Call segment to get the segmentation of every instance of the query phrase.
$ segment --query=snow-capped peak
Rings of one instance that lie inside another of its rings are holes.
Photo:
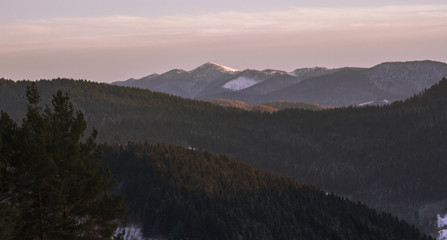
[[[208,62],[206,63],[199,67],[199,68],[208,67],[214,67],[219,69],[225,72],[240,72],[240,70],[232,68],[222,65],[212,62]]]

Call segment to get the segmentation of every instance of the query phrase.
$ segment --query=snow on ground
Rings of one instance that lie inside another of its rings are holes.
[[[254,85],[259,82],[252,79],[247,78],[243,77],[239,77],[237,78],[232,80],[224,84],[222,87],[228,89],[235,91],[238,91],[249,87]]]
[[[438,234],[437,240],[447,240],[447,230],[442,230],[438,232],[439,236]]]
[[[438,213],[437,218],[438,218],[437,223],[439,229],[443,228],[447,228],[447,214],[443,217],[439,214]]]
[[[447,214],[442,217],[439,213],[437,216],[437,225],[439,230],[437,240],[447,240]]]
[[[131,226],[125,228],[125,233],[124,240],[139,240],[143,239],[143,235],[141,229],[137,227]]]
[[[128,226],[124,227],[125,232],[123,240],[148,240],[145,238],[143,238],[143,234],[141,228],[133,225]],[[116,231],[116,233],[120,233],[123,230],[122,227],[119,227]]]

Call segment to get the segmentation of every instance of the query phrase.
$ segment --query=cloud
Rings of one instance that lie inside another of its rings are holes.
[[[254,12],[227,12],[187,16],[142,17],[126,16],[118,16],[79,18],[56,18],[29,20],[11,23],[0,23],[0,30],[2,34],[0,52],[26,50],[36,48],[99,48],[134,47],[163,44],[167,41],[173,43],[186,42],[194,37],[205,36],[233,36],[299,32],[344,30],[366,28],[409,26],[434,26],[447,24],[447,4],[441,5],[421,5],[349,8],[298,8],[281,11]]]
[[[446,61],[447,49],[444,42],[447,37],[447,3],[436,5],[409,5],[377,7],[337,8],[295,8],[282,11],[242,12],[231,11],[196,15],[177,15],[158,17],[116,16],[77,18],[52,18],[14,21],[10,20],[0,21],[0,74],[15,79],[33,79],[63,76],[103,81],[122,80],[132,76],[137,78],[154,72],[162,73],[172,68],[181,68],[190,69],[210,60],[241,69],[250,68],[274,68],[289,70],[304,66],[312,67],[317,65],[329,67],[352,66],[369,66],[384,61],[417,60],[426,59]]]

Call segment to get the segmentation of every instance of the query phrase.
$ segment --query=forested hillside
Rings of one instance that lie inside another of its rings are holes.
[[[224,99],[216,99],[209,102],[222,106],[240,108],[246,110],[252,111],[267,112],[272,113],[280,110],[289,109],[293,109],[316,110],[321,110],[331,108],[329,107],[324,107],[317,104],[299,102],[283,101],[278,101],[274,102],[272,101],[259,105],[250,105],[244,102],[240,101],[236,101]]]
[[[89,240],[94,239],[101,240],[120,239],[116,230],[126,213],[123,196],[111,193],[111,189],[115,186],[110,172],[105,170],[101,162],[101,149],[95,143],[96,130],[85,136],[86,123],[82,113],[75,111],[68,97],[59,91],[52,96],[52,106],[40,107],[40,96],[34,84],[30,84],[26,89],[27,113],[20,127],[5,112],[1,111],[0,118],[0,240],[15,240],[20,239],[27,240],[66,239]]]
[[[164,142],[189,147],[206,149],[215,153],[225,153],[236,160],[248,163],[258,168],[290,176],[303,183],[315,184],[325,190],[337,193],[397,215],[415,224],[425,231],[434,233],[436,214],[445,212],[447,199],[445,171],[447,164],[447,84],[445,79],[431,89],[408,100],[381,107],[345,108],[318,111],[302,110],[285,110],[274,113],[247,112],[240,109],[220,107],[209,103],[184,99],[150,91],[89,82],[59,79],[51,81],[36,82],[44,101],[49,102],[50,94],[58,90],[67,91],[76,107],[84,113],[89,125],[98,128],[98,142],[125,143],[132,141]],[[17,82],[0,80],[0,108],[19,121],[26,111],[24,96],[26,81]]]
[[[388,214],[378,212],[358,203],[354,203],[331,194],[327,194],[313,187],[299,184],[291,178],[268,173],[253,168],[246,164],[238,163],[223,156],[217,156],[206,151],[189,149],[162,144],[155,145],[130,143],[126,146],[111,145],[103,146],[104,158],[103,162],[117,178],[119,189],[125,193],[126,201],[131,211],[128,216],[128,222],[140,223],[145,237],[156,237],[160,239],[315,239],[369,239],[373,240],[406,239],[429,239],[413,227]]]

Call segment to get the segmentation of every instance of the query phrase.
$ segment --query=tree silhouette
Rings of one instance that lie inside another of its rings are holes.
[[[17,239],[109,239],[113,236],[119,220],[125,213],[125,208],[122,196],[114,196],[109,192],[113,184],[110,173],[100,165],[101,153],[100,149],[95,143],[96,129],[88,137],[83,137],[87,126],[81,111],[75,112],[67,94],[63,95],[60,90],[52,97],[52,109],[46,106],[43,112],[39,104],[40,98],[36,86],[33,84],[27,87],[26,95],[28,102],[28,107],[26,116],[23,120],[21,127],[17,127],[7,114],[2,113],[0,129],[2,141],[0,141],[2,154],[1,163],[2,178],[7,184],[3,185],[1,191],[2,209],[16,213],[14,220],[9,227],[8,238]]]

